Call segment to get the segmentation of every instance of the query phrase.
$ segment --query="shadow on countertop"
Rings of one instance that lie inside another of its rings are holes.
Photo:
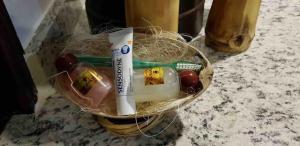
[[[35,117],[34,115],[22,115],[14,116],[7,125],[0,138],[0,143],[4,144],[8,142],[7,144],[26,145],[56,144],[71,145],[102,145],[119,145],[121,146],[126,145],[130,146],[139,145],[160,145],[175,144],[177,139],[180,137],[183,129],[183,125],[180,119],[176,118],[173,124],[161,134],[153,138],[149,138],[144,136],[128,137],[118,137],[107,132],[102,126],[98,125],[93,116],[87,113],[81,112],[79,108],[71,103],[66,99],[60,96],[56,97],[49,97],[43,109],[39,115]],[[162,122],[153,129],[146,133],[149,135],[154,135],[158,132],[166,127],[173,119],[178,114],[175,112],[170,112]]]
[[[176,140],[182,136],[182,132],[184,127],[176,112],[171,112],[167,114],[165,119],[154,128],[152,129],[148,132],[146,134],[150,136],[153,135],[157,135],[162,130],[166,128],[167,129],[160,134],[158,136],[150,137],[143,136],[143,135],[135,137],[135,140],[130,142],[131,143],[127,143],[128,146],[135,145],[174,145],[176,144]],[[171,122],[172,124],[168,128],[167,127]],[[175,121],[174,119],[175,117]],[[173,124],[172,122],[173,120]]]
[[[213,50],[213,49],[206,46],[205,45],[205,36],[199,36],[196,38],[191,42],[190,43],[191,45],[196,47],[207,57],[210,62],[211,63],[213,64],[223,60],[227,60],[226,59],[239,54],[241,53],[232,53],[220,52]]]

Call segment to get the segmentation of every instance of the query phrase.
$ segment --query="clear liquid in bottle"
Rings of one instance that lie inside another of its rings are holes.
[[[136,102],[155,101],[159,101],[173,99],[177,98],[179,94],[180,90],[180,83],[179,79],[178,74],[176,71],[171,68],[159,67],[153,67],[155,68],[142,69],[134,70],[133,83],[133,91]]]

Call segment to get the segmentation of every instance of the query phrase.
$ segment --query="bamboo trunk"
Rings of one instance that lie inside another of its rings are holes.
[[[126,0],[125,6],[126,12],[126,22],[128,27],[141,27],[154,26],[158,26],[162,27],[162,29],[167,31],[176,32],[178,31],[179,7],[179,0]]]
[[[248,49],[255,34],[256,23],[260,6],[261,0],[214,0],[208,18],[206,26],[206,45],[218,51],[231,52],[242,52]]]

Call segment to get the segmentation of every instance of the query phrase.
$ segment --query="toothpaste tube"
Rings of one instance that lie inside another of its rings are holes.
[[[109,34],[109,40],[112,45],[111,50],[112,48],[112,58],[114,70],[115,78],[115,86],[117,95],[116,99],[117,107],[117,111],[118,115],[128,115],[135,114],[136,110],[136,104],[133,95],[132,83],[133,77],[132,53],[133,33],[133,29],[131,28],[127,28],[120,31],[114,32]]]

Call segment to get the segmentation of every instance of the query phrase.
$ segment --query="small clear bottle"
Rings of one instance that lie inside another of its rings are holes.
[[[159,101],[173,99],[177,98],[180,92],[180,83],[179,79],[178,74],[175,70],[171,68],[161,67],[153,67],[155,68],[142,69],[134,70],[133,83],[133,92],[136,102],[157,101]]]
[[[76,57],[71,54],[67,54],[59,57],[56,61],[56,66],[58,71],[67,71],[69,74],[73,82],[71,86],[72,86],[80,96],[82,98],[88,101],[90,107],[96,108],[107,95],[108,95],[112,88],[112,83],[111,81],[106,75],[99,72],[90,65],[82,63],[77,64],[77,62]]]

